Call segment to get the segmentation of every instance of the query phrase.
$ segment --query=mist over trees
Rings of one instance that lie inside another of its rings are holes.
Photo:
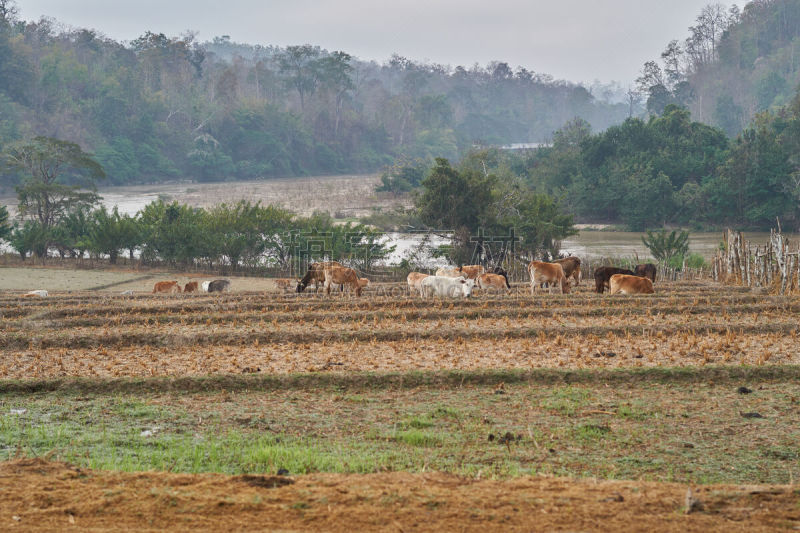
[[[689,108],[698,121],[717,126],[733,137],[746,128],[759,112],[777,109],[790,103],[800,83],[800,0],[753,0],[740,8],[734,5],[730,9],[718,3],[706,5],[689,29],[689,35],[684,41],[672,40],[666,47],[660,58],[646,63],[637,82],[649,112],[659,115],[668,104],[675,104]]]
[[[466,67],[418,63],[397,55],[382,63],[360,61],[343,51],[328,51],[309,44],[281,47],[238,44],[223,36],[200,44],[191,32],[174,38],[147,31],[129,43],[118,42],[92,30],[65,28],[50,18],[24,22],[16,16],[12,0],[0,0],[0,147],[35,135],[67,140],[94,154],[108,176],[107,184],[147,183],[175,179],[214,181],[311,174],[375,171],[401,157],[455,157],[476,143],[543,142],[568,119],[580,115],[599,131],[629,116],[629,105],[597,86],[598,99],[585,88],[500,62]],[[0,186],[16,184],[17,177],[7,173],[0,177]]]

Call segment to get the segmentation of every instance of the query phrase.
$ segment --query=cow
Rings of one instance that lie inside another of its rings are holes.
[[[198,282],[196,281],[192,281],[194,282],[190,282],[186,283],[184,287],[183,292],[186,293],[198,292],[199,290]]]
[[[226,279],[219,279],[217,280],[209,281],[208,290],[209,293],[218,292],[224,292],[228,289],[230,285],[230,281]]]
[[[38,290],[32,290],[22,295],[22,297],[29,297],[27,298],[35,297],[44,298],[48,297],[48,293],[49,294],[47,290],[40,289]]]
[[[181,288],[177,281],[163,281],[155,283],[152,294],[161,293],[181,293]]]
[[[599,267],[594,270],[595,287],[595,291],[600,294],[603,294],[605,288],[609,288],[609,283],[611,276],[617,274],[634,275],[634,272],[628,269],[624,269],[615,267]]]
[[[528,270],[531,280],[531,295],[534,295],[536,287],[543,283],[548,283],[551,293],[553,288],[553,284],[558,284],[561,288],[561,293],[565,294],[569,293],[569,283],[564,273],[563,267],[558,263],[550,263],[538,261],[532,261],[528,266]]]
[[[653,282],[648,278],[635,275],[615,274],[610,277],[610,290],[609,294],[612,295],[619,293],[624,294],[654,294]]]
[[[344,286],[347,285],[353,289],[357,297],[361,297],[362,288],[355,270],[347,267],[339,266],[328,266],[324,268],[324,287],[327,295],[330,295],[331,286],[335,284]]]
[[[306,273],[302,279],[298,280],[295,292],[302,293],[311,282],[314,282],[316,292],[320,284],[325,282],[324,271],[325,267],[342,267],[341,263],[334,261],[330,261],[328,262],[316,262],[310,264]]]
[[[502,291],[505,290],[510,290],[510,286],[506,277],[495,273],[484,273],[479,276],[476,281],[477,281],[476,286],[483,290],[494,289]]]
[[[656,274],[657,270],[655,265],[651,263],[645,264],[640,264],[636,266],[634,270],[634,274],[638,276],[647,278],[654,283],[656,279]]]
[[[410,295],[415,291],[422,295],[421,281],[430,276],[427,274],[416,272],[412,272],[407,275],[407,281]]]
[[[435,273],[436,276],[450,277],[453,278],[459,277],[463,277],[463,276],[459,268],[439,267]]]
[[[278,289],[283,292],[290,291],[296,283],[296,280],[291,278],[278,278],[273,280],[273,281]]]
[[[201,290],[206,293],[209,292],[209,285],[211,282],[207,280],[201,283]]]
[[[466,279],[470,279],[477,280],[478,277],[486,272],[485,268],[481,265],[469,265],[465,266],[460,266],[458,270]]]
[[[554,263],[561,264],[562,268],[567,279],[573,278],[577,287],[580,283],[581,279],[581,260],[577,257],[571,256],[569,257],[555,260]]]
[[[369,279],[367,278],[358,278],[358,283],[362,290],[367,287],[369,283]]]
[[[462,297],[466,298],[470,296],[475,284],[475,280],[471,279],[466,279],[463,277],[453,278],[445,276],[429,276],[421,280],[421,287],[422,295],[426,297],[434,296],[443,297]]]

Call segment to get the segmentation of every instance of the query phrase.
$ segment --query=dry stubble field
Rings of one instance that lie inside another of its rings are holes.
[[[800,494],[793,484],[800,475],[798,298],[773,296],[705,282],[658,283],[656,295],[627,297],[594,294],[587,283],[570,295],[528,294],[524,284],[512,294],[478,294],[470,300],[424,300],[406,295],[400,284],[371,286],[362,299],[247,291],[218,295],[122,296],[109,292],[74,292],[33,300],[8,291],[0,295],[0,401],[0,440],[6,457],[40,455],[99,470],[75,476],[73,467],[24,458],[5,464],[0,487],[26,483],[47,498],[0,497],[0,522],[18,526],[161,527],[168,523],[214,528],[238,515],[242,525],[335,530],[355,526],[399,530],[447,528],[588,528],[762,530],[800,525]],[[685,491],[693,485],[704,505],[687,516]],[[631,480],[621,484],[563,479],[559,476]],[[105,502],[76,500],[76,484]],[[126,474],[151,469],[198,474]],[[295,476],[262,477],[284,467]],[[210,477],[199,472],[238,474],[234,478]],[[735,391],[744,384],[754,391],[745,395]],[[110,516],[109,504],[125,511]]]

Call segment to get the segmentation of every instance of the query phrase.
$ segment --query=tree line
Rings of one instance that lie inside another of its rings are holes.
[[[397,55],[382,63],[358,60],[344,51],[330,51],[308,44],[284,47],[238,44],[223,36],[200,44],[192,33],[172,37],[147,31],[130,42],[119,42],[87,29],[61,29],[55,20],[23,21],[16,15],[13,0],[0,0],[0,147],[37,135],[68,140],[95,154],[111,184],[149,183],[180,178],[201,181],[217,181],[311,174],[375,171],[401,157],[456,157],[476,143],[493,144],[544,140],[571,116],[581,116],[600,130],[629,116],[632,108],[601,87],[595,96],[589,89],[500,61],[468,68],[415,62]],[[17,184],[18,175],[0,174],[0,187]]]

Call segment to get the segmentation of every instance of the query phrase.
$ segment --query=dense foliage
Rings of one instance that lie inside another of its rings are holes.
[[[669,43],[658,61],[647,62],[638,81],[650,112],[658,114],[670,103],[687,106],[700,121],[720,127],[731,136],[737,135],[762,111],[776,109],[791,102],[800,81],[800,0],[752,0],[740,10],[737,6],[727,8],[718,3],[706,6],[689,29],[689,36],[683,42],[676,40]]]
[[[417,63],[396,55],[383,64],[361,61],[340,50],[331,52],[309,45],[281,47],[242,45],[223,37],[198,44],[191,33],[176,38],[149,32],[128,43],[117,42],[88,29],[62,29],[50,18],[32,22],[18,20],[12,11],[0,9],[0,146],[38,135],[68,140],[95,154],[112,184],[160,181],[179,178],[214,181],[323,173],[338,173],[379,170],[403,155],[412,158],[454,157],[476,143],[544,142],[566,120],[580,115],[599,130],[624,119],[631,111],[628,104],[595,98],[588,89],[500,62],[469,68]],[[15,184],[16,175],[0,176],[0,187]],[[2,0],[3,6],[14,7],[12,0]]]

